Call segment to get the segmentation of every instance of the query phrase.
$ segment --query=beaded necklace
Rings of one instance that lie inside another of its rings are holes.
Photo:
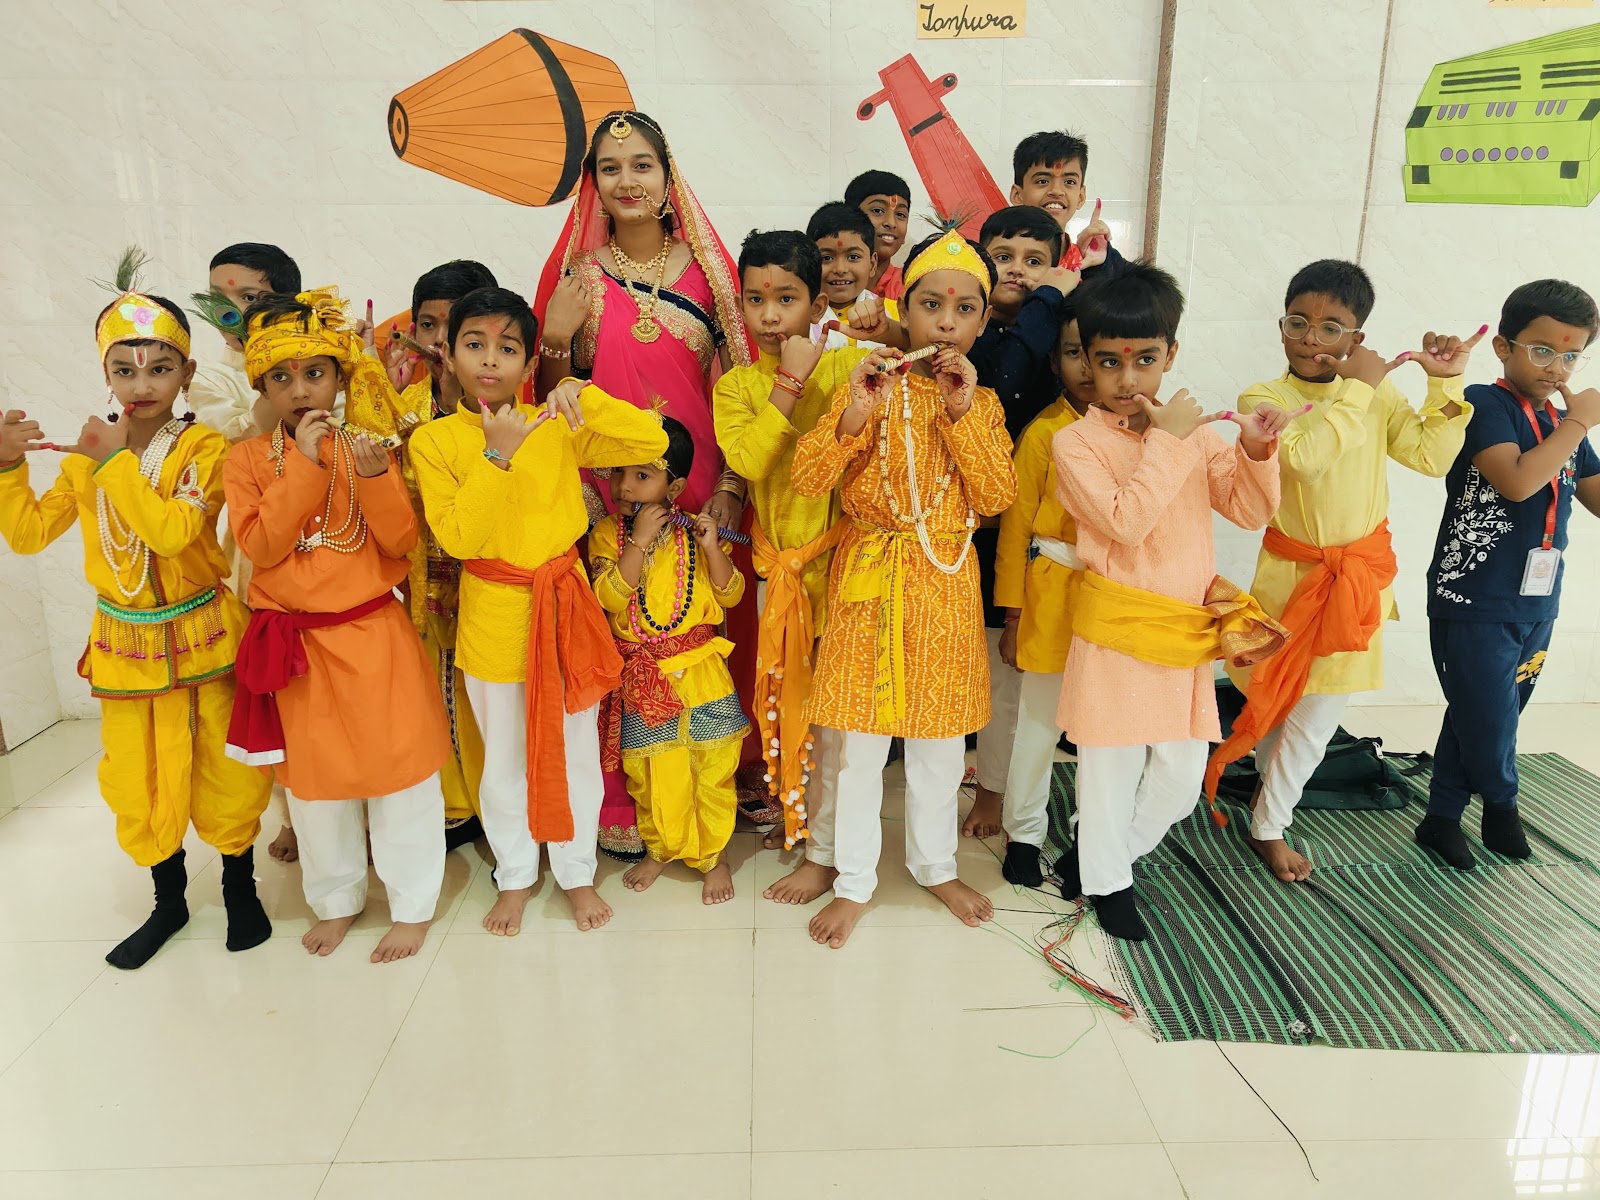
[[[671,236],[664,236],[662,245],[658,253],[644,264],[637,263],[622,251],[614,236],[610,239],[609,247],[620,273],[627,272],[637,275],[641,287],[647,287],[650,270],[655,270],[655,284],[644,298],[638,300],[639,317],[630,330],[637,341],[648,344],[658,339],[660,329],[654,315],[664,281],[665,268],[673,246]],[[631,295],[635,294],[634,282],[624,274],[622,281]]]
[[[96,489],[97,522],[101,553],[110,567],[114,585],[124,600],[132,600],[143,591],[150,562],[148,547],[133,529],[125,524],[102,490]],[[140,457],[139,472],[156,491],[164,462],[186,425],[181,419],[172,419],[165,423],[153,436]],[[128,577],[133,580],[131,591],[125,582],[118,558],[126,556],[129,561]]]
[[[630,629],[640,641],[653,645],[661,644],[684,623],[692,604],[697,561],[697,544],[684,530],[669,522],[644,553],[645,559],[634,595],[630,600],[628,610]],[[656,548],[664,538],[671,536],[676,554],[676,582],[674,603],[671,616],[665,625],[656,622],[647,607],[646,587]],[[618,524],[618,561],[631,537],[633,517],[620,517]],[[647,633],[641,625],[641,617],[652,632]]]
[[[331,448],[331,465],[330,482],[318,531],[308,536],[297,537],[296,549],[304,553],[324,548],[343,554],[354,554],[363,547],[367,534],[367,526],[358,502],[352,436],[341,427],[330,430]],[[341,458],[344,462],[347,481],[347,514],[344,524],[337,530],[329,530]],[[281,420],[273,431],[270,457],[274,460],[275,478],[281,478],[284,472],[285,436],[284,424]]]
[[[953,575],[962,569],[970,547],[976,523],[975,512],[969,507],[965,523],[966,531],[961,551],[953,563],[945,564],[936,557],[926,527],[927,513],[939,511],[952,483],[955,473],[955,463],[947,450],[944,471],[937,477],[935,494],[925,509],[921,501],[917,477],[912,422],[913,412],[908,371],[901,379],[902,412],[906,450],[908,491],[911,499],[910,516],[901,511],[891,486],[888,467],[889,405],[884,405],[878,431],[878,451],[881,490],[890,511],[897,521],[914,525],[919,543],[927,560],[942,573]]]

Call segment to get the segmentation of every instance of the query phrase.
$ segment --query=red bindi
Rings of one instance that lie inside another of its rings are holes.
[[[1131,347],[1124,345],[1121,349],[1122,354],[1127,354],[1131,353]]]
[[[836,242],[836,248],[843,249],[843,243],[841,239]]]
[[[228,278],[226,281],[226,286],[231,287],[235,285],[235,280],[232,278]]]
[[[1567,335],[1563,337],[1563,344],[1569,344],[1573,340],[1571,335]]]
[[[952,287],[947,288],[947,295],[954,295],[956,290]]]

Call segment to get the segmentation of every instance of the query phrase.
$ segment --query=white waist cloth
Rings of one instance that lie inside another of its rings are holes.
[[[1037,554],[1071,570],[1084,570],[1084,565],[1077,553],[1075,545],[1056,539],[1035,535],[1032,540],[1031,546]]]

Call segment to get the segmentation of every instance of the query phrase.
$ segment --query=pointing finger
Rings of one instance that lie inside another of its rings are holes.
[[[1092,223],[1100,219],[1102,207],[1102,199],[1097,197],[1091,220]]]
[[[1402,353],[1394,359],[1386,363],[1386,372],[1392,371],[1404,363],[1413,359],[1415,356],[1414,352],[1408,351]]]
[[[1462,348],[1469,351],[1476,346],[1481,339],[1485,336],[1489,328],[1488,324],[1483,324],[1476,333],[1462,343]]]
[[[1558,383],[1557,387],[1564,399],[1570,403],[1572,399],[1572,394],[1567,385],[1563,383]]]

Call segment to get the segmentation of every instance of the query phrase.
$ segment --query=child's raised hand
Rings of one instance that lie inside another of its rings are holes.
[[[1186,389],[1180,389],[1168,402],[1158,407],[1149,397],[1141,395],[1137,397],[1152,426],[1180,439],[1185,439],[1207,420],[1202,413],[1199,405]]]
[[[383,363],[391,383],[397,392],[403,391],[409,383],[412,367],[417,357],[398,337],[398,325],[391,327],[391,331],[383,352]]]
[[[890,322],[883,300],[875,296],[862,296],[844,313],[844,323],[838,327],[842,334],[857,341],[885,342]]]
[[[390,462],[389,453],[364,433],[354,435],[351,442],[353,459],[356,472],[360,477],[371,478],[383,475],[388,469]]]
[[[479,404],[481,413],[486,452],[493,451],[497,457],[493,460],[496,465],[509,470],[511,459],[527,438],[550,415],[548,407],[537,419],[531,418],[514,404],[508,404],[500,414],[492,411],[486,402],[480,399]]]
[[[1471,352],[1487,332],[1489,327],[1485,323],[1471,338],[1463,339],[1446,335],[1438,335],[1431,331],[1425,334],[1420,352],[1412,353],[1410,357],[1419,363],[1430,377],[1451,378],[1464,374]]]
[[[300,420],[295,432],[295,443],[300,452],[312,462],[319,462],[320,450],[323,439],[332,434],[331,414],[323,410],[313,410]]]
[[[801,335],[793,335],[785,339],[780,350],[780,369],[803,381],[809,379],[821,358],[829,335],[828,327],[825,323],[820,329],[816,339]]]
[[[1049,269],[1045,274],[1039,286],[1050,286],[1056,288],[1064,296],[1071,294],[1079,285],[1081,281],[1081,271],[1058,265]]]
[[[670,510],[667,505],[657,502],[642,504],[633,515],[631,531],[628,540],[639,549],[643,550],[651,544],[667,524],[670,516]]]
[[[589,315],[592,296],[587,284],[577,276],[569,273],[560,279],[553,291],[546,311],[542,342],[557,352],[568,350],[572,339],[583,325]]]
[[[695,517],[694,531],[696,540],[702,549],[708,553],[714,552],[720,549],[718,522],[706,512]]]
[[[1413,357],[1412,352],[1404,352],[1393,360],[1385,360],[1381,355],[1362,344],[1354,346],[1348,355],[1342,359],[1328,354],[1315,355],[1315,361],[1332,369],[1339,378],[1358,380],[1375,389],[1380,385],[1389,373]]]
[[[366,351],[370,353],[375,352],[374,301],[369,298],[366,302],[366,315],[364,320],[358,320],[354,328],[356,333],[362,338]]]
[[[1089,225],[1077,235],[1076,242],[1081,254],[1083,268],[1099,265],[1106,260],[1111,239],[1111,229],[1101,218],[1102,200],[1097,198]]]
[[[1566,415],[1590,429],[1600,422],[1600,391],[1592,388],[1576,393],[1572,392],[1565,384],[1558,385],[1566,406]]]
[[[946,346],[933,357],[931,364],[934,377],[944,401],[948,418],[954,423],[967,413],[972,406],[977,378],[976,370],[963,353],[954,346]]]
[[[558,415],[565,418],[570,430],[575,431],[584,425],[582,406],[579,397],[585,385],[583,381],[570,377],[563,380],[547,394],[545,405],[534,421],[533,428]]]
[[[22,459],[27,452],[52,448],[50,444],[42,439],[40,426],[37,422],[27,418],[27,414],[21,410],[11,410],[0,416],[0,466],[12,466]]]

